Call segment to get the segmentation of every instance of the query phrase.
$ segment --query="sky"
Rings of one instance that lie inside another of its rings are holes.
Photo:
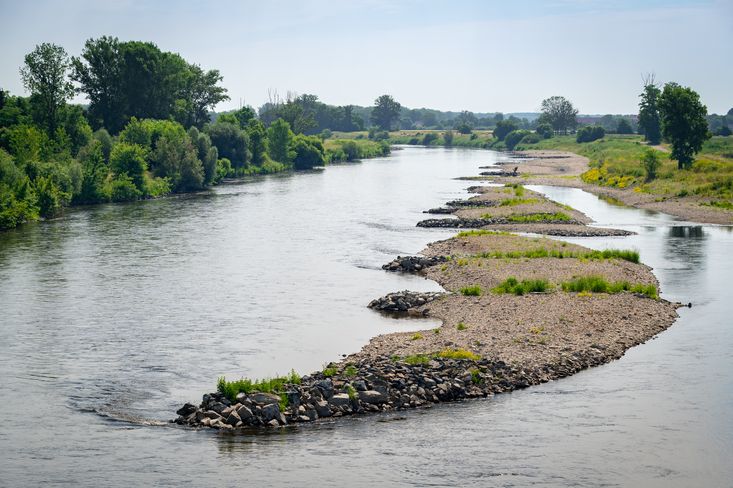
[[[697,90],[709,113],[726,113],[733,105],[733,0],[566,0],[460,1],[336,0],[264,1],[0,0],[0,87],[16,95],[24,92],[18,71],[26,54],[43,41],[62,45],[70,55],[79,56],[85,40],[109,34],[123,40],[154,41],[162,50],[178,52],[189,62],[220,71],[231,100],[220,104],[218,110],[237,108],[243,103],[257,107],[268,100],[268,91],[316,94],[325,103],[367,105],[386,92],[405,106],[480,112],[538,112],[542,99],[558,94],[567,97],[585,114],[636,113],[643,75],[653,72],[658,82],[674,81]]]

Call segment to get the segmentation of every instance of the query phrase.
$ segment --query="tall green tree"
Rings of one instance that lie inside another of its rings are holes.
[[[402,106],[390,96],[385,94],[376,99],[370,116],[371,122],[383,130],[389,131],[399,118]]]
[[[704,142],[711,137],[706,120],[707,110],[706,106],[701,103],[698,93],[688,87],[683,87],[675,83],[666,83],[659,99],[659,106],[661,118],[662,132],[664,138],[670,142],[672,146],[671,155],[673,159],[678,160],[678,169],[689,168],[694,161],[695,154],[701,150]]]
[[[569,100],[561,96],[552,96],[542,101],[541,108],[542,113],[539,123],[548,123],[552,126],[554,131],[567,134],[568,129],[574,129],[577,125],[577,118],[578,111]]]
[[[80,85],[77,91],[85,94],[89,101],[88,114],[93,127],[97,129],[104,128],[116,135],[126,124],[126,115],[127,111],[124,88],[122,83],[125,66],[120,51],[120,41],[114,37],[103,36],[99,38],[87,40],[80,57],[72,57],[72,65],[71,78]]]
[[[248,124],[246,131],[249,139],[249,151],[250,149],[252,163],[257,166],[262,166],[266,160],[267,150],[267,134],[264,126],[262,122],[256,119],[251,119]]]
[[[643,90],[640,96],[638,123],[639,130],[650,144],[655,145],[660,144],[662,135],[659,102],[661,91],[654,81],[654,77],[650,75],[646,78]]]
[[[48,43],[39,45],[30,53],[25,56],[25,65],[19,69],[24,86],[31,94],[31,104],[34,113],[34,117],[46,130],[49,136],[53,137],[60,122],[60,113],[69,98],[73,96],[73,85],[67,80],[67,71],[70,66],[69,58],[63,47]]]
[[[289,164],[295,155],[290,151],[291,142],[293,138],[293,134],[288,123],[280,118],[273,122],[267,130],[268,142],[268,152],[271,159],[284,164]]]

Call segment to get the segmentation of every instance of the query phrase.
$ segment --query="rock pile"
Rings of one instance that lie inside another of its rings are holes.
[[[412,308],[422,306],[446,294],[442,292],[414,292],[406,290],[404,291],[390,293],[383,297],[372,300],[367,307],[381,311],[390,312],[406,312]]]
[[[330,377],[321,371],[301,378],[300,384],[287,384],[279,394],[253,392],[237,394],[236,398],[230,399],[218,392],[206,394],[199,406],[188,403],[177,411],[178,417],[174,422],[181,425],[229,430],[263,427],[276,427],[296,423],[310,422],[318,419],[373,412],[401,410],[426,406],[434,403],[481,397],[522,388],[572,374],[582,369],[609,361],[611,353],[601,349],[592,348],[584,352],[569,353],[556,364],[547,364],[528,370],[509,365],[499,360],[448,359],[424,356],[420,364],[411,364],[395,358],[379,357],[362,359],[349,364],[329,365]]]
[[[382,266],[382,269],[389,271],[400,272],[418,272],[423,270],[428,267],[448,261],[448,258],[444,256],[426,257],[422,256],[398,256],[396,259]]]
[[[417,223],[417,227],[442,228],[481,228],[489,225],[506,224],[523,224],[526,222],[515,222],[503,217],[493,217],[489,219],[427,219]],[[530,222],[534,224],[540,223],[547,224],[585,225],[581,222],[574,219],[564,219],[560,220],[554,219],[544,219]]]

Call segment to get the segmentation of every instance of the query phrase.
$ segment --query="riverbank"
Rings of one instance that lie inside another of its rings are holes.
[[[295,375],[261,381],[220,379],[217,392],[205,395],[200,405],[187,404],[178,411],[177,424],[230,430],[286,425],[345,415],[429,406],[433,403],[485,396],[550,381],[621,357],[628,348],[647,340],[673,324],[678,305],[658,298],[658,283],[648,267],[638,263],[638,254],[630,251],[597,252],[580,246],[539,237],[527,237],[483,229],[463,232],[450,239],[431,244],[423,252],[424,258],[402,258],[385,266],[390,271],[416,272],[439,283],[447,290],[447,294],[400,293],[372,301],[373,308],[442,319],[441,327],[418,332],[377,335],[359,352],[308,376]],[[496,198],[518,198],[513,187],[490,190]],[[505,218],[528,214],[517,204],[503,214]],[[463,209],[472,206],[467,199],[455,207]],[[580,227],[587,216],[574,214]],[[535,198],[534,193],[524,193],[524,198]],[[551,205],[545,201],[527,204]]]
[[[640,162],[643,152],[648,146],[644,145],[639,136],[608,136],[601,140],[588,143],[577,143],[574,138],[560,136],[535,144],[518,146],[517,160],[503,164],[504,168],[518,168],[518,177],[501,178],[500,182],[521,182],[527,184],[535,184],[576,187],[603,197],[637,208],[667,213],[688,221],[728,225],[733,224],[733,212],[731,186],[733,175],[733,137],[714,137],[705,143],[701,152],[690,170],[678,170],[675,162],[669,159],[669,148],[662,146],[655,146],[662,165],[655,180],[650,182],[645,180],[645,172]]]

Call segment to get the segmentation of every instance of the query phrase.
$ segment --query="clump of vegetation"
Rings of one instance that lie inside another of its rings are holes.
[[[245,377],[235,381],[226,381],[225,376],[219,377],[217,384],[217,391],[221,393],[231,401],[235,401],[237,394],[242,393],[248,394],[253,392],[272,393],[280,393],[286,384],[300,384],[302,378],[293,370],[286,376],[253,380]]]
[[[587,126],[580,128],[577,132],[576,137],[576,141],[579,143],[591,142],[596,140],[601,139],[605,136],[605,129],[601,126]]]
[[[554,213],[539,213],[520,215],[512,215],[506,218],[508,221],[518,223],[544,222],[549,221],[570,221],[572,217],[562,212],[558,212]]]
[[[525,189],[522,184],[515,183],[511,183],[513,184],[506,184],[505,187],[510,188],[512,188],[516,197],[520,197],[524,196],[525,190]]]
[[[483,379],[479,370],[475,369],[471,369],[471,379],[472,383],[477,385],[483,383]]]
[[[642,158],[642,164],[646,172],[646,181],[650,181],[654,180],[657,176],[657,172],[661,165],[657,152],[651,149],[647,149],[644,154]]]
[[[356,390],[352,385],[348,384],[346,386],[347,394],[350,400],[355,400],[357,396],[357,394]]]
[[[460,331],[466,330],[467,328],[466,324],[463,322],[459,322],[456,327],[457,330]]]
[[[510,235],[509,233],[500,231],[485,230],[481,229],[475,229],[477,230],[462,231],[458,233],[456,237],[460,238],[467,237],[479,236],[488,235]]]
[[[474,285],[470,286],[467,286],[460,289],[460,293],[465,296],[479,296],[482,294],[482,290],[480,286],[478,285]]]
[[[638,251],[628,250],[607,249],[602,251],[596,250],[578,252],[559,250],[549,250],[545,248],[537,248],[524,251],[511,251],[507,252],[495,251],[477,254],[475,257],[482,258],[494,258],[498,259],[507,258],[513,259],[520,258],[546,258],[548,257],[561,259],[566,258],[573,258],[591,260],[620,259],[635,263],[639,263],[639,255]]]
[[[422,334],[418,332],[412,335],[411,340],[416,341],[414,340],[419,340],[423,338]]]
[[[347,377],[355,377],[358,373],[358,369],[353,365],[348,365],[344,370],[344,375]]]
[[[521,205],[538,203],[540,201],[535,198],[511,198],[509,199],[505,199],[501,201],[500,206],[514,206]]]
[[[445,359],[464,359],[476,361],[482,358],[480,356],[470,351],[463,349],[445,349],[437,354],[437,357]]]
[[[337,374],[338,370],[334,367],[327,367],[322,370],[323,375],[326,377],[331,377]]]
[[[392,359],[404,361],[408,365],[425,365],[433,358],[428,355],[422,354],[417,355],[413,355],[402,358],[396,357]]]
[[[585,292],[598,293],[617,293],[627,291],[634,293],[638,293],[654,299],[658,298],[658,292],[656,286],[652,284],[632,284],[627,281],[610,282],[601,276],[591,275],[589,276],[579,277],[561,284],[562,290],[568,292],[576,292],[581,293]]]
[[[548,292],[552,287],[547,280],[524,280],[520,282],[515,277],[510,277],[496,287],[492,289],[492,292],[500,294],[507,293],[517,295],[522,295],[535,292]]]

